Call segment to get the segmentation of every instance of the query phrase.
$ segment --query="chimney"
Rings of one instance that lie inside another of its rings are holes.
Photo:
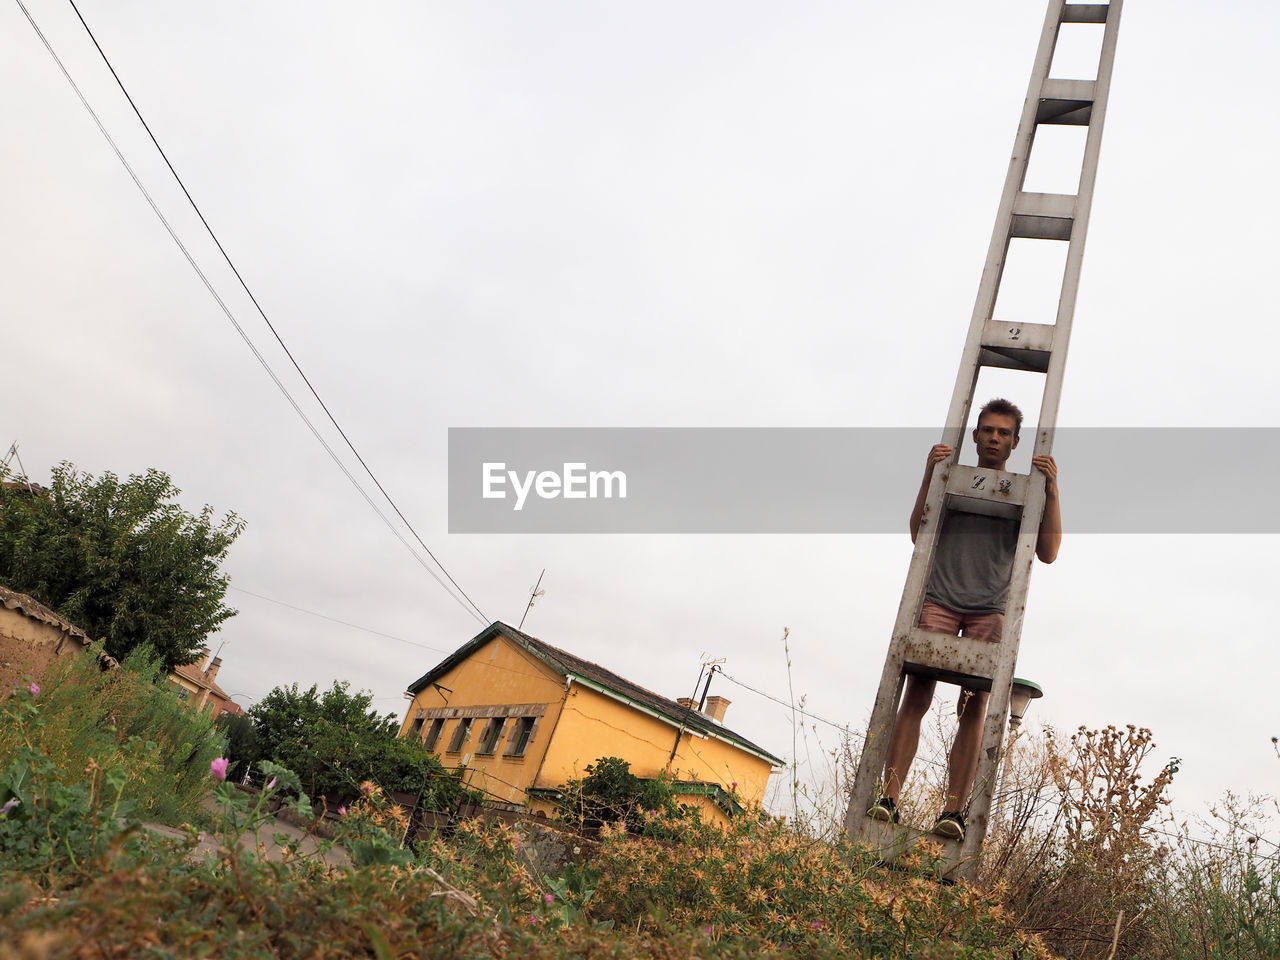
[[[710,718],[719,723],[723,723],[724,716],[731,701],[723,697],[713,695],[707,697],[705,702],[704,713]]]
[[[204,673],[205,678],[209,683],[213,683],[222,663],[221,658],[215,656],[207,669]]]
[[[681,697],[676,700],[677,704],[687,709],[693,710],[697,710],[696,701],[688,697]]]
[[[195,664],[196,669],[202,672],[205,672],[206,663],[209,657],[210,649],[206,646],[200,648],[198,661]]]

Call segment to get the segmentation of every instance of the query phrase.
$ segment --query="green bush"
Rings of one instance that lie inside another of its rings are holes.
[[[361,783],[372,782],[389,791],[421,793],[426,808],[447,813],[475,795],[463,788],[458,777],[446,771],[437,759],[418,743],[397,737],[398,725],[393,714],[379,716],[372,708],[372,694],[366,691],[350,693],[346,682],[337,682],[321,694],[316,685],[302,691],[297,684],[276,687],[249,710],[255,738],[247,742],[250,753],[233,759],[253,761],[268,760],[298,772],[304,792],[317,802],[321,796],[343,802],[357,797]]]
[[[140,818],[174,824],[201,818],[210,761],[220,753],[223,741],[208,714],[195,712],[178,699],[161,668],[143,648],[132,652],[118,669],[103,671],[94,651],[56,661],[39,684],[39,724],[22,728],[9,722],[0,727],[0,769],[12,765],[24,749],[30,749],[54,763],[70,783],[89,782],[94,769],[113,769],[123,778],[122,796],[133,804]]]
[[[696,815],[696,811],[680,808],[670,781],[663,778],[643,779],[631,773],[629,763],[617,757],[603,757],[586,766],[586,777],[570,780],[562,789],[559,804],[560,818],[580,829],[595,830],[606,824],[623,823],[633,832],[643,832],[647,826],[663,822],[654,818],[660,812],[670,819]]]

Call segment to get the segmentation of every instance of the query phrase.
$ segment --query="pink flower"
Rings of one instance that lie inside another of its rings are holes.
[[[273,790],[277,782],[277,778],[273,776],[266,784],[265,787],[266,790]]]
[[[823,921],[819,920],[815,920],[810,922],[810,928],[815,931],[823,929],[824,925]]]
[[[547,906],[551,906],[555,902],[555,898],[553,894],[548,893],[544,895],[544,901]]]
[[[16,797],[12,797],[2,806],[0,806],[0,816],[6,816],[22,802]]]
[[[222,781],[226,779],[227,769],[229,762],[228,758],[217,758],[212,761],[210,767],[212,776],[217,780]]]
[[[346,817],[348,812],[346,805],[342,805],[338,808],[337,812],[340,817]]]
[[[28,688],[30,693],[33,697],[38,695],[40,691],[40,687],[38,685],[35,681],[31,681]]]

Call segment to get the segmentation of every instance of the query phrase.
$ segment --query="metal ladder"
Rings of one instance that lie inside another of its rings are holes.
[[[846,832],[852,840],[875,847],[887,862],[910,850],[921,830],[871,819],[866,812],[877,797],[905,675],[911,673],[990,692],[977,773],[968,808],[966,837],[960,842],[928,836],[944,846],[938,872],[949,878],[975,879],[995,785],[1037,536],[1044,507],[1044,478],[958,464],[979,373],[984,366],[1039,372],[1045,375],[1039,422],[1034,437],[1034,455],[1050,454],[1095,182],[1122,3],[1078,3],[1050,0],[942,439],[955,452],[935,469],[846,815]],[[924,630],[917,626],[941,521],[949,509],[1021,518],[1001,644],[991,644]],[[1068,245],[1055,323],[997,322],[993,315],[1010,244],[1015,237],[1062,241]],[[1023,190],[1036,132],[1042,123],[1088,126],[1077,192],[1073,195],[1029,193]],[[1049,75],[1062,24],[1096,24],[1104,32],[1095,80],[1058,79]]]

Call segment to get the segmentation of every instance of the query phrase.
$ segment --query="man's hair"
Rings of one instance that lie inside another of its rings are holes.
[[[1015,438],[1019,436],[1023,417],[1023,413],[1016,405],[1004,398],[994,398],[986,403],[980,410],[977,421],[980,426],[983,416],[990,414],[995,414],[1011,416],[1015,419]]]

